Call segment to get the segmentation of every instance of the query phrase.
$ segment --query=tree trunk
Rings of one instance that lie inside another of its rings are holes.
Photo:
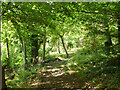
[[[6,38],[7,51],[7,58],[8,56],[7,62],[7,66],[10,66],[10,60],[9,62],[10,58],[9,51],[9,47],[8,38]]]
[[[5,82],[5,66],[3,66],[2,69],[2,88],[7,88],[7,86]]]
[[[109,28],[107,16],[106,15],[105,25],[105,29],[106,31],[105,32],[107,40],[105,43],[106,53],[109,55],[112,48],[110,47],[113,45],[112,42],[110,33]]]
[[[7,52],[8,60],[10,57],[9,52],[9,48],[8,39],[6,39],[7,48]]]
[[[109,44],[109,48],[112,44],[112,42],[110,33],[108,23],[106,26],[106,29],[107,27],[106,32],[107,41]]]
[[[43,62],[45,59],[45,51],[46,39],[46,29],[44,33],[43,46]]]
[[[32,47],[31,48],[31,54],[32,60],[31,58],[31,63],[37,64],[38,62],[38,57],[37,59],[38,55],[38,48],[39,50],[38,41],[38,34],[36,32],[38,31],[34,30],[34,24],[33,26],[32,24],[30,29],[32,33],[31,39],[32,43],[31,42]]]
[[[60,55],[60,44],[58,40],[58,51]]]
[[[38,62],[37,55],[38,57],[38,37],[37,39],[38,35],[33,35],[31,36],[32,42],[31,55],[31,56],[33,59],[32,58],[31,63],[37,64]]]
[[[1,34],[0,35],[0,75],[2,75],[2,70],[1,57]],[[0,76],[0,90],[2,89],[2,76]],[[0,26],[1,28],[1,23],[0,22]],[[1,17],[0,15],[0,19],[1,21]],[[1,14],[1,9],[0,12]],[[1,29],[0,30],[1,33]],[[1,4],[0,3],[0,5],[1,5]]]
[[[63,46],[64,49],[68,59],[69,56],[67,50],[66,50],[63,38],[63,36],[59,35],[61,39]]]
[[[0,55],[0,75],[3,75],[2,76],[0,76],[0,90],[1,90],[3,85],[2,84],[3,79],[2,81],[3,78],[1,77],[4,75],[1,74],[3,74],[2,69],[1,58],[1,54]],[[1,48],[0,51],[1,52]]]

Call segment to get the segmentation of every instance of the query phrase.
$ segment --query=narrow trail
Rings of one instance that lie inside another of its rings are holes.
[[[36,88],[81,88],[83,86],[81,82],[84,82],[80,80],[80,76],[77,75],[75,71],[69,71],[71,70],[66,71],[62,68],[64,67],[53,68],[59,63],[62,63],[70,59],[65,59],[61,61],[59,61],[51,62],[47,64],[45,70],[41,71],[37,73],[35,78],[32,80],[36,80],[31,82],[33,83],[30,83],[31,87]]]

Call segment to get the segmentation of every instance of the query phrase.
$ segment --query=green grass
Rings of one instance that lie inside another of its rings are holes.
[[[100,53],[95,56],[95,54],[87,55],[80,55],[80,51],[77,51],[71,59],[73,59],[67,63],[68,67],[72,70],[78,71],[78,73],[77,73],[80,77],[81,79],[85,80],[85,86],[84,84],[83,88],[94,88],[92,87],[97,88],[115,88],[120,89],[120,77],[117,75],[120,75],[120,73],[118,69],[119,68],[116,63],[118,63],[115,61],[117,61],[115,56],[109,56],[109,57],[102,53]],[[65,70],[67,70],[66,68]]]
[[[82,88],[115,88],[120,89],[120,76],[119,78],[120,72],[120,67],[116,64],[114,63],[118,63],[117,62],[116,58],[117,59],[115,55],[110,56],[109,58],[103,53],[102,52],[96,55],[94,54],[86,54],[81,55],[79,50],[78,50],[71,59],[70,61],[61,62],[55,65],[55,68],[63,67],[65,71],[74,70],[72,71],[77,71],[76,74],[79,75],[80,79],[84,81],[85,83]],[[13,80],[7,80],[7,85],[12,88],[12,87],[16,88],[21,87],[30,87],[28,83],[28,82],[32,82],[29,80],[33,80],[30,78],[34,78],[36,74],[34,74],[38,71],[40,71],[45,68],[44,67],[42,68],[39,66],[36,66],[32,67],[28,70],[24,71],[22,68],[17,71],[18,74],[16,76]],[[48,59],[55,58],[56,54],[52,55],[48,55],[46,58]],[[61,58],[64,58],[64,54],[63,57]],[[61,56],[59,55],[57,55],[57,56]]]

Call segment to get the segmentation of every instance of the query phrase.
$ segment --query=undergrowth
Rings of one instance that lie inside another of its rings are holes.
[[[34,80],[32,79],[35,78],[37,74],[37,72],[44,69],[44,66],[42,69],[41,66],[37,65],[36,66],[32,66],[30,67],[26,70],[25,71],[23,67],[16,70],[16,72],[14,72],[15,76],[15,78],[11,80],[9,78],[6,82],[7,86],[11,88],[30,88],[30,84],[28,84],[28,80],[29,82]]]
[[[107,56],[103,53],[95,54],[80,54],[84,52],[81,52],[79,49],[74,55],[74,56],[70,58],[71,60],[59,63],[55,66],[55,68],[59,67],[63,67],[64,70],[67,71],[71,70],[76,71],[77,71],[76,74],[79,75],[80,79],[84,81],[84,84],[82,88],[111,88],[120,89],[120,76],[119,78],[120,72],[120,67],[116,64],[119,58],[116,57],[118,56],[113,55]],[[6,82],[8,87],[15,88],[29,88],[31,87],[30,84],[36,76],[38,71],[42,71],[44,68],[45,67],[37,66],[31,66],[28,70],[24,70],[23,68],[18,69],[16,73],[15,74],[15,78],[12,80],[7,80]],[[53,56],[48,56],[47,59],[55,57],[55,55],[51,55]]]
[[[78,73],[77,73],[80,77],[82,79],[85,81],[85,86],[84,84],[83,88],[114,88],[118,89],[119,88],[120,90],[120,79],[119,75],[120,73],[118,69],[120,68],[117,63],[116,61],[120,58],[116,58],[116,56],[115,55],[107,56],[105,54],[101,53],[97,54],[98,55],[92,54],[83,54],[82,56],[80,50],[78,50],[71,59],[72,60],[68,62],[67,65],[71,70],[78,71]],[[66,67],[63,69],[68,70]]]

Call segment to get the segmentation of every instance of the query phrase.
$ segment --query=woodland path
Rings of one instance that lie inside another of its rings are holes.
[[[78,75],[77,74],[75,71],[71,71],[70,72],[69,67],[67,71],[63,69],[65,68],[61,67],[53,68],[58,64],[63,63],[68,60],[70,59],[65,59],[61,61],[56,61],[48,63],[46,66],[45,70],[41,71],[36,74],[35,78],[31,79],[35,81],[32,81],[32,83],[28,84],[32,86],[30,87],[37,88],[80,88],[82,87],[84,83],[83,82],[85,81],[80,80],[80,76]],[[63,66],[66,67],[68,66]]]

